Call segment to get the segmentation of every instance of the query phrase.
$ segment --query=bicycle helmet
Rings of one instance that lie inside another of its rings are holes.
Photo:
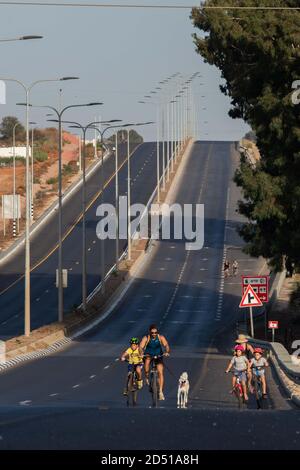
[[[253,352],[253,353],[257,353],[262,354],[263,352],[264,351],[260,348],[255,348]]]
[[[130,340],[130,344],[139,344],[139,339],[136,337],[132,337]]]
[[[240,351],[244,352],[244,349],[242,345],[236,345],[234,349],[236,351]]]

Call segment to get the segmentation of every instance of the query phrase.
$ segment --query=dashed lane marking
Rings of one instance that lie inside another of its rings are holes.
[[[23,406],[27,406],[31,404],[32,402],[32,400],[23,400],[25,401],[21,401],[20,400],[19,405]]]

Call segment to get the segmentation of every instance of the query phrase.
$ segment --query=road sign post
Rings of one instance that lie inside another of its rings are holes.
[[[252,307],[258,307],[262,306],[262,302],[255,291],[253,287],[249,284],[246,289],[246,290],[243,295],[242,299],[239,306],[241,308],[249,307],[250,311],[250,319],[251,337],[254,337],[254,331],[253,314]]]
[[[275,330],[279,328],[279,322],[277,321],[270,320],[268,323],[268,328],[272,330],[272,342],[275,342]]]
[[[253,339],[254,335],[254,331],[253,316],[252,307],[249,307],[250,315],[250,326],[251,336]]]

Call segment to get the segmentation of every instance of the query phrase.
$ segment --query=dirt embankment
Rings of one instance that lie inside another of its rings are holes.
[[[58,164],[57,139],[57,133],[53,128],[52,133],[47,129],[47,138],[40,147],[46,154],[46,159],[43,161],[34,160],[33,173],[33,195],[34,199],[33,208],[33,220],[38,219],[44,212],[55,200],[57,196]],[[79,137],[64,131],[63,136],[63,152],[62,156],[63,172],[63,188],[65,189],[71,185],[79,176]],[[4,166],[0,168],[0,250],[8,247],[14,240],[12,226],[12,220],[7,220],[5,225],[6,233],[4,237],[4,226],[2,218],[2,206],[1,195],[13,194],[13,166]],[[16,161],[16,194],[21,195],[21,210],[22,216],[20,220],[18,237],[22,234],[25,223],[25,161]],[[21,146],[21,143],[16,144]]]

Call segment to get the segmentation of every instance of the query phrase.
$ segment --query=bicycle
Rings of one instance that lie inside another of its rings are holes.
[[[236,396],[238,403],[238,408],[241,409],[244,403],[245,403],[243,389],[241,381],[241,376],[243,372],[234,372],[235,375],[236,373],[236,380],[235,385],[232,390],[232,393]]]
[[[264,407],[263,395],[262,388],[262,384],[261,379],[257,372],[263,368],[259,367],[253,367],[253,379],[255,395],[257,405],[257,409],[263,409]]]
[[[155,356],[151,357],[150,365],[149,382],[149,390],[152,396],[152,406],[157,408],[159,396],[159,384],[158,377],[157,364],[157,360],[163,357],[165,355],[158,355],[160,356]]]
[[[136,406],[137,404],[138,387],[137,382],[138,378],[136,370],[136,365],[134,365],[133,371],[128,372],[126,386],[127,395],[126,396],[127,400],[127,404],[128,408],[132,403],[132,406]]]

